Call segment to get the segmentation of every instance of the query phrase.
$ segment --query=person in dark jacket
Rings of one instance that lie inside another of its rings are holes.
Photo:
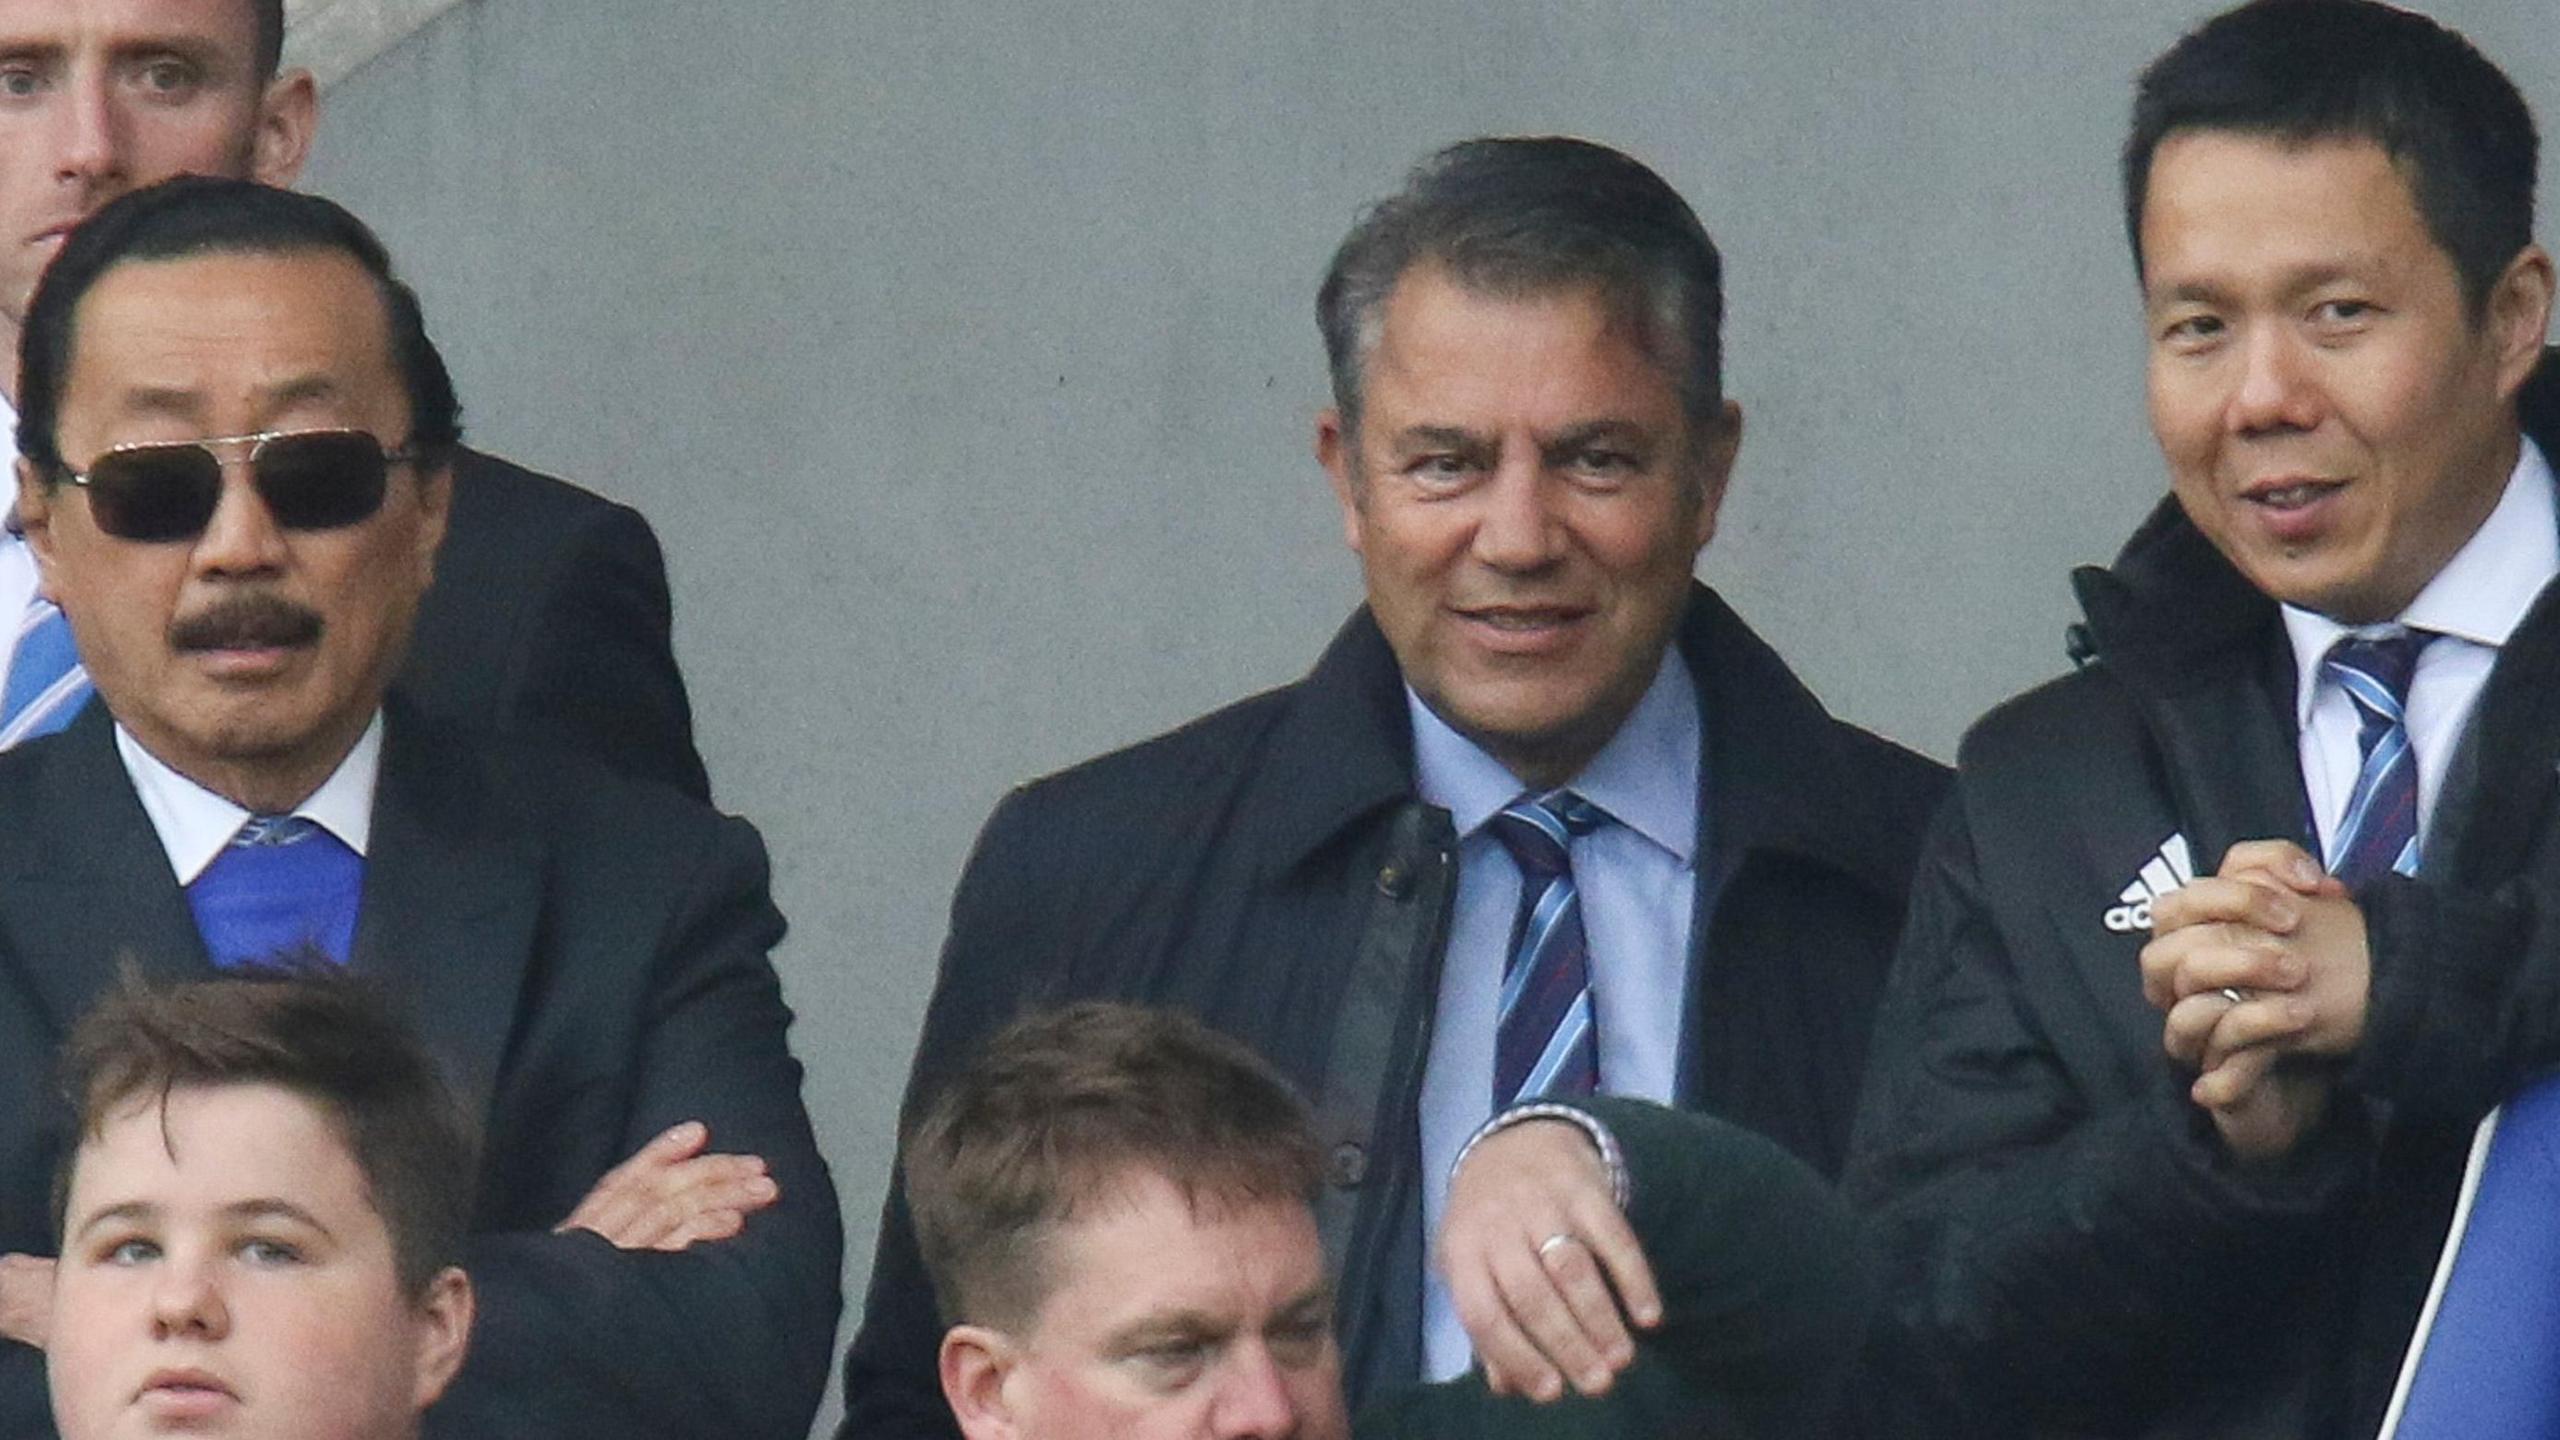
[[[1494,1392],[1483,1375],[1397,1390],[1348,1420],[1331,1323],[1326,1263],[1308,1201],[1325,1169],[1304,1104],[1259,1056],[1177,1012],[1086,1001],[1008,1025],[937,1097],[907,1142],[905,1184],[936,1291],[953,1322],[939,1343],[939,1376],[969,1440],[1344,1440],[1344,1436],[1588,1440],[1817,1434],[1864,1321],[1865,1284],[1850,1218],[1819,1176],[1769,1141],[1708,1117],[1612,1098],[1511,1112],[1465,1156],[1452,1224],[1488,1228],[1547,1223],[1523,1209],[1578,1215],[1573,1241],[1608,1255],[1622,1295],[1659,1295],[1649,1333],[1607,1394],[1538,1401]],[[1615,1306],[1594,1262],[1575,1251],[1590,1305]],[[1523,1183],[1555,1197],[1561,1211],[1511,1204]]]
[[[1963,742],[1955,796],[1930,842],[1880,1028],[1846,1184],[1879,1256],[1885,1299],[1867,1390],[1889,1434],[2368,1437],[2395,1412],[2478,1122],[2560,1058],[2560,831],[2551,802],[2560,743],[2560,536],[2549,457],[2560,442],[2560,364],[2544,354],[2554,268],[2531,239],[2534,127],[2515,87],[2467,42],[2425,18],[2360,0],[2260,0],[2210,20],[2143,76],[2125,161],[2127,208],[2150,337],[2150,410],[2173,490],[2108,571],[2081,571],[2083,669],[1990,712]]]
[[[1017,791],[996,808],[962,879],[909,1090],[910,1109],[1022,1006],[1087,995],[1175,1004],[1248,1041],[1313,1098],[1329,1168],[1317,1215],[1338,1276],[1338,1318],[1353,1396],[1464,1370],[1471,1358],[1452,1290],[1426,1289],[1424,1247],[1457,1147],[1499,1105],[1540,1089],[1630,1094],[1709,1112],[1773,1139],[1827,1175],[1843,1157],[1871,1016],[1942,767],[1832,718],[1719,598],[1692,580],[1738,446],[1740,417],[1719,384],[1719,261],[1695,214],[1659,177],[1623,154],[1578,140],[1470,140],[1432,158],[1346,238],[1318,299],[1337,400],[1317,437],[1370,597],[1304,680]],[[862,1324],[847,1360],[846,1437],[953,1434],[932,1364],[940,1335],[902,1204],[892,1189]],[[1601,1358],[1587,1349],[1530,1361],[1513,1383],[1553,1392]],[[1505,973],[1557,1004],[1497,1017]]]

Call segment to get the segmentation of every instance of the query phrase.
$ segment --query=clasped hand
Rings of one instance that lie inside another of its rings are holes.
[[[2140,956],[2145,997],[2164,1014],[2163,1047],[2174,1060],[2199,1072],[2189,1097],[2211,1114],[2226,1143],[2244,1159],[2268,1159],[2286,1152],[2325,1114],[2333,1067],[2319,1062],[2348,1056],[2361,1044],[2370,986],[2370,963],[2363,915],[2340,883],[2296,844],[2268,839],[2233,846],[2218,872],[2160,898],[2153,909],[2154,936]]]

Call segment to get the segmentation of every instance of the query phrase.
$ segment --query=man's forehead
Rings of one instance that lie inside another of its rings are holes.
[[[272,408],[345,397],[355,391],[398,382],[387,311],[372,276],[351,257],[328,249],[271,253],[217,253],[123,261],[104,272],[76,308],[62,400],[64,410],[104,407],[117,412],[184,413],[226,403]]]
[[[246,54],[255,48],[258,28],[253,0],[0,0],[0,52],[31,49],[72,49],[84,46],[125,49],[156,44],[214,44]]]

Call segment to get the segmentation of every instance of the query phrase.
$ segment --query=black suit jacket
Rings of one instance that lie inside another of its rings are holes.
[[[586,750],[624,773],[671,784],[700,800],[708,800],[707,776],[694,744],[687,696],[671,650],[671,603],[661,550],[646,520],[635,511],[573,485],[467,449],[455,461],[450,520],[433,585],[422,602],[402,678],[403,689],[421,708],[471,728],[536,734]]]
[[[461,1380],[430,1418],[431,1437],[762,1437],[801,1440],[824,1388],[839,1303],[840,1228],[834,1190],[809,1128],[785,1034],[790,1018],[766,954],[783,934],[756,832],[660,787],[622,780],[584,756],[454,731],[396,702],[389,715],[352,966],[380,982],[418,1024],[487,1128],[469,1268],[480,1291],[481,1315]],[[47,1193],[67,1129],[50,1070],[61,1038],[128,958],[154,976],[211,973],[181,891],[118,757],[106,712],[94,706],[66,731],[0,757],[0,1041],[0,1251],[55,1252]],[[715,1148],[764,1156],[783,1196],[739,1237],[678,1255],[624,1254],[590,1233],[550,1234],[597,1178],[663,1129],[689,1118],[707,1121]],[[0,1436],[50,1436],[40,1354],[0,1341]]]
[[[991,815],[961,883],[909,1090],[911,1109],[994,1028],[1026,1005],[1085,995],[1177,1004],[1254,1045],[1312,1097],[1334,1170],[1317,1210],[1339,1281],[1345,1362],[1355,1401],[1418,1373],[1421,1269],[1418,1097],[1455,874],[1455,839],[1446,813],[1417,799],[1403,677],[1367,612],[1355,615],[1305,680],[1219,711],[1176,732],[1016,790]],[[1896,937],[1922,830],[1947,780],[1944,768],[1830,717],[1769,649],[1710,590],[1694,588],[1677,644],[1699,689],[1708,777],[1689,977],[1685,1029],[1681,1100],[1772,1137],[1826,1175],[1836,1175],[1845,1151],[1873,1008]],[[903,1204],[892,1188],[860,1332],[847,1358],[846,1440],[955,1434],[933,1370],[941,1328]]]

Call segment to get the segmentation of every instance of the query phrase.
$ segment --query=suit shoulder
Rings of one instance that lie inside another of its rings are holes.
[[[2038,769],[2067,761],[2076,749],[2112,739],[2135,721],[2120,685],[2101,662],[2049,680],[1991,708],[1970,727],[1959,747],[1958,769],[1969,778],[1984,770],[1999,773],[2020,767]]]

